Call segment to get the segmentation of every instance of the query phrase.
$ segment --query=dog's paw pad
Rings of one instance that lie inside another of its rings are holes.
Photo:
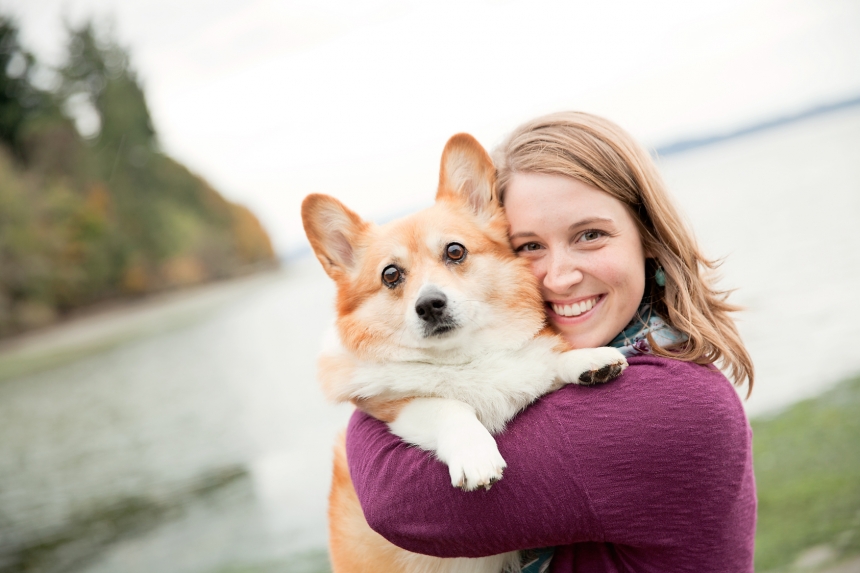
[[[604,366],[600,368],[587,371],[582,373],[579,377],[579,383],[583,385],[593,385],[602,384],[610,381],[619,376],[623,371],[626,365],[626,362],[616,362]]]

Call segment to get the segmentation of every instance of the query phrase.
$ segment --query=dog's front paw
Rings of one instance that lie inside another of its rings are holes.
[[[593,385],[605,383],[619,376],[628,365],[624,356],[619,350],[609,347],[602,347],[591,349],[581,349],[569,351],[562,355],[562,379],[566,381],[586,385]]]
[[[626,361],[606,365],[598,369],[585,372],[580,375],[578,380],[580,385],[595,385],[605,383],[619,376],[627,366]]]
[[[462,434],[458,440],[444,451],[438,451],[439,456],[448,466],[452,485],[466,491],[471,491],[483,486],[487,491],[493,484],[501,479],[506,463],[499,452],[495,441],[489,433],[487,431]]]
[[[465,452],[462,458],[455,458],[448,466],[452,485],[466,491],[472,491],[481,487],[489,491],[490,487],[502,478],[506,463],[496,448],[493,452]]]

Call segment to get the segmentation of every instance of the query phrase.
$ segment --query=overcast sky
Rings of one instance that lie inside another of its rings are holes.
[[[541,113],[565,109],[585,110],[612,118],[648,145],[714,132],[860,94],[860,3],[855,0],[588,1],[483,0],[422,2],[377,0],[0,0],[2,11],[18,18],[24,43],[46,61],[59,64],[65,39],[62,18],[76,23],[87,17],[113,24],[117,39],[131,50],[133,65],[141,75],[162,148],[205,178],[230,199],[247,205],[259,215],[282,252],[304,243],[299,214],[300,200],[311,191],[333,194],[370,219],[397,213],[432,202],[441,150],[449,135],[468,130],[490,148],[519,123]]]

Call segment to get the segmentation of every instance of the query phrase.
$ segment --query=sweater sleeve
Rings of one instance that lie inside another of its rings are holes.
[[[520,549],[595,541],[644,547],[689,548],[721,552],[721,548],[742,545],[751,553],[755,510],[749,427],[736,393],[724,376],[715,369],[651,356],[630,358],[631,365],[619,379],[599,387],[568,386],[539,400],[514,419],[496,441],[508,465],[502,480],[486,491],[463,492],[451,486],[445,466],[429,454],[406,444],[389,432],[386,425],[359,412],[352,417],[347,434],[347,451],[351,475],[368,524],[391,542],[410,551],[444,557],[478,557]],[[701,547],[706,535],[714,547]]]

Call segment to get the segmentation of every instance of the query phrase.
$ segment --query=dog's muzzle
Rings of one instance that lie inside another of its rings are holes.
[[[415,305],[415,312],[422,321],[424,326],[424,337],[441,336],[455,329],[457,325],[450,313],[447,296],[443,292],[436,288],[429,289],[419,297]]]

